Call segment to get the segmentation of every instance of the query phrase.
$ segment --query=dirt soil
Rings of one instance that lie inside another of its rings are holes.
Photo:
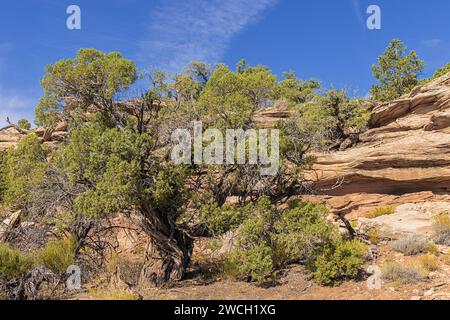
[[[228,281],[224,280],[208,284],[202,284],[194,280],[182,282],[174,288],[160,289],[149,289],[141,293],[144,299],[151,300],[253,300],[377,300],[450,300],[450,292],[449,269],[446,270],[446,277],[436,277],[420,283],[406,286],[397,286],[384,282],[380,290],[369,290],[365,280],[358,282],[347,282],[335,287],[322,287],[314,284],[302,266],[296,266],[289,269],[278,285],[272,287],[264,288],[248,283]]]

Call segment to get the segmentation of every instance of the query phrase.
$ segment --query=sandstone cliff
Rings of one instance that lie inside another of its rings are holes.
[[[341,151],[317,154],[317,161],[312,172],[308,172],[308,177],[315,181],[316,195],[306,197],[310,200],[326,203],[335,214],[346,214],[355,217],[363,215],[375,207],[387,205],[416,204],[429,204],[447,202],[450,211],[450,73],[423,86],[417,87],[410,93],[393,102],[380,105],[373,109],[370,121],[370,129],[360,136],[360,142],[354,147]],[[259,113],[255,120],[260,123],[271,124],[288,117],[287,112],[282,110],[267,110]]]
[[[336,182],[337,178],[342,178],[343,182],[340,187],[332,190],[323,191],[324,194],[335,195],[343,195],[351,193],[374,193],[399,195],[407,193],[429,191],[439,194],[445,194],[450,192],[450,74],[436,80],[425,86],[417,88],[410,94],[388,104],[380,105],[373,110],[370,122],[371,129],[360,136],[361,143],[356,147],[343,151],[327,154],[319,154],[315,168],[318,174],[319,181],[317,185],[319,189],[330,189]]]

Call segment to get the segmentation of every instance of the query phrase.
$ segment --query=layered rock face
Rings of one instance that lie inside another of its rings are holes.
[[[425,86],[417,88],[409,95],[391,103],[378,106],[373,111],[370,123],[372,128],[360,136],[361,143],[356,147],[343,151],[327,154],[319,154],[315,168],[318,175],[317,187],[323,194],[334,195],[342,195],[354,193],[371,193],[401,195],[407,193],[430,191],[437,194],[443,194],[450,193],[450,74],[436,80]],[[338,183],[339,187],[333,188]]]
[[[58,124],[54,130],[50,131],[42,128],[38,128],[30,130],[24,130],[17,127],[13,125],[10,125],[0,129],[0,151],[3,151],[9,148],[16,146],[19,142],[23,136],[29,133],[34,133],[43,140],[45,144],[51,148],[57,148],[61,141],[63,141],[67,135],[67,125],[63,123]]]
[[[7,126],[7,127],[0,129],[0,151],[5,150],[16,145],[21,138],[22,137],[22,133],[13,126]]]
[[[311,198],[326,203],[332,208],[333,213],[350,214],[353,219],[364,214],[375,207],[387,205],[399,206],[397,211],[401,209],[401,204],[426,204],[430,206],[439,203],[450,203],[450,73],[414,90],[410,94],[390,103],[377,106],[372,112],[370,123],[371,129],[360,136],[360,143],[354,147],[343,151],[317,155],[317,162],[314,168],[315,185],[319,195]]]
[[[445,202],[450,203],[450,73],[423,86],[417,87],[409,94],[395,101],[377,106],[372,111],[370,122],[370,129],[360,136],[360,142],[351,148],[341,151],[317,154],[317,161],[312,172],[307,172],[307,177],[313,181],[317,195],[305,197],[310,200],[326,203],[335,214],[346,214],[353,218],[360,216],[377,207],[388,205],[400,206],[404,204],[429,204]],[[271,124],[289,117],[288,112],[281,110],[267,110],[259,113],[255,120],[260,123]]]

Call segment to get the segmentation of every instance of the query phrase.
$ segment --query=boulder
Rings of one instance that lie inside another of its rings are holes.
[[[357,231],[361,234],[368,234],[371,230],[376,230],[381,238],[395,239],[407,234],[415,234],[430,237],[433,231],[432,226],[435,217],[441,214],[450,213],[450,202],[425,202],[420,204],[406,203],[398,206],[393,214],[381,216],[373,219],[361,218],[358,219]]]
[[[0,223],[0,242],[4,241],[6,238],[10,230],[11,230],[16,226],[19,224],[20,220],[21,211],[20,210],[13,213],[7,218],[1,222]]]

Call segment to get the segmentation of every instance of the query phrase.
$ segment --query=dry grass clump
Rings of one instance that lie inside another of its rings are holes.
[[[407,235],[402,237],[397,240],[391,242],[391,246],[394,250],[402,253],[409,256],[416,255],[422,253],[427,252],[429,245],[429,241],[417,235]]]
[[[91,288],[89,289],[88,290],[88,294],[91,299],[98,300],[139,300],[142,298],[137,294],[135,293],[130,291],[120,290],[102,289],[98,288]]]
[[[425,254],[427,255],[420,256],[418,259],[418,261],[421,267],[427,271],[430,272],[438,270],[439,264],[439,260],[435,255],[429,254]]]
[[[394,214],[396,209],[395,206],[387,206],[385,207],[379,207],[375,209],[366,215],[366,218],[371,219],[373,219],[381,216]]]
[[[439,244],[448,245],[450,245],[450,214],[445,214],[447,215],[443,215],[437,216],[434,220],[433,226],[434,236],[434,241]]]
[[[392,282],[398,284],[404,285],[405,284],[412,284],[417,282],[422,281],[427,278],[427,272],[420,264],[415,261],[413,261],[406,263],[402,263],[394,261],[388,261],[383,265],[382,270],[383,279],[388,282]]]

